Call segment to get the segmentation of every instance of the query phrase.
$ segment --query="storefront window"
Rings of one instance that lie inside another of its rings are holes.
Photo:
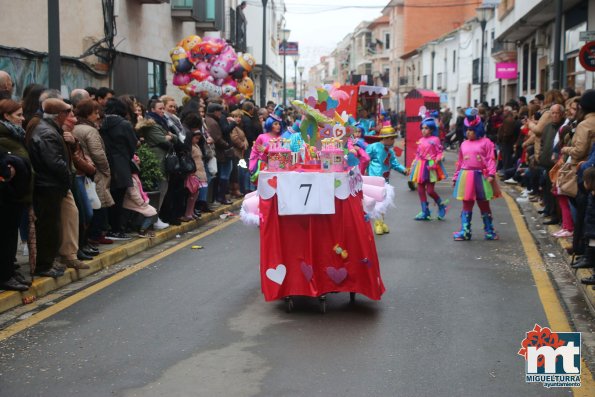
[[[566,69],[566,86],[574,88],[578,92],[583,92],[586,88],[586,75],[585,70],[579,62],[578,53],[583,43],[579,39],[580,31],[587,31],[587,26],[586,21],[567,30],[565,36],[565,47]]]

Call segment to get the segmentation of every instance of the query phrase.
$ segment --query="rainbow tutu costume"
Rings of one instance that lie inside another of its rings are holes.
[[[502,196],[497,181],[490,183],[484,175],[483,170],[468,170],[462,169],[459,173],[454,190],[453,197],[457,199],[466,201],[471,200],[491,200]]]
[[[415,159],[412,163],[409,177],[409,181],[419,184],[428,182],[433,183],[446,179],[448,175],[441,161],[437,163],[433,160]]]

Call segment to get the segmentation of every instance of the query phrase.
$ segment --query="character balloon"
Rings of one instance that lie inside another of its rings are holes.
[[[185,73],[189,72],[192,68],[192,64],[188,58],[187,54],[183,47],[178,46],[170,51],[170,55],[172,62],[173,67],[176,72]]]

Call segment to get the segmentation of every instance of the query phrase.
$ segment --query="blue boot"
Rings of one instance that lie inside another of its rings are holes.
[[[444,220],[448,209],[447,205],[448,205],[449,200],[442,201],[441,197],[436,202],[436,203],[438,207],[438,215],[437,219],[440,220]]]
[[[426,202],[421,202],[421,206],[422,210],[416,215],[414,219],[417,221],[424,221],[431,220],[430,216],[431,216],[427,200]]]
[[[465,241],[471,239],[471,227],[472,211],[461,211],[461,222],[462,226],[460,231],[453,233],[453,239],[456,241]]]
[[[497,240],[500,238],[497,234],[494,229],[493,222],[492,214],[490,212],[486,212],[481,214],[484,225],[484,236],[485,240]]]

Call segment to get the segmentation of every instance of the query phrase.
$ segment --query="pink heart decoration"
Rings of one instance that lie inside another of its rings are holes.
[[[277,176],[273,176],[273,177],[267,180],[267,183],[272,187],[276,189],[277,187]]]
[[[342,283],[347,276],[347,272],[346,268],[341,268],[337,269],[333,267],[328,267],[326,268],[327,274],[336,285],[338,285]]]
[[[313,267],[302,261],[300,265],[301,269],[303,274],[309,283],[312,279],[313,275]]]
[[[319,132],[320,137],[323,138],[328,138],[332,137],[332,128],[329,124],[325,124],[324,127],[321,128]]]
[[[283,282],[286,275],[287,270],[285,266],[286,265],[280,264],[275,268],[271,268],[267,269],[265,273],[268,279],[269,279],[280,286]]]
[[[317,102],[315,98],[312,96],[311,96],[306,99],[306,104],[312,107],[315,107]]]

